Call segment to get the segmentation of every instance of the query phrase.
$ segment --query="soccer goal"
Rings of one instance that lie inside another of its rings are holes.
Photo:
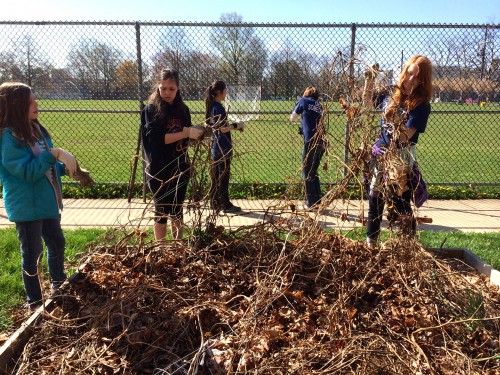
[[[258,120],[260,111],[261,91],[261,86],[251,85],[228,85],[227,89],[227,93],[225,101],[229,120],[236,122],[246,122],[252,120]]]

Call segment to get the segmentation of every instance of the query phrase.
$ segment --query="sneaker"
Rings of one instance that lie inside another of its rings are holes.
[[[241,208],[232,204],[230,205],[225,207],[222,211],[225,213],[236,213],[241,212]]]
[[[365,242],[367,248],[371,250],[377,249],[376,248],[376,242],[372,242],[366,241],[368,242]]]
[[[61,295],[61,290],[60,288],[62,284],[61,282],[53,282],[50,289],[51,298],[53,298],[57,297]]]
[[[308,211],[312,211],[316,210],[319,206],[319,205],[320,204],[316,203],[312,205],[309,205],[306,201],[303,205],[304,210]]]
[[[36,301],[31,303],[26,303],[26,307],[30,310],[28,311],[33,311],[37,310],[40,306],[42,306],[43,301],[41,299],[40,301]]]
[[[210,209],[213,210],[217,211],[221,211],[223,210],[223,206],[220,204],[216,202],[212,201],[211,203],[210,201]]]
[[[60,296],[62,295],[60,294],[62,294],[60,289],[58,288],[51,288],[50,293],[50,298],[56,298]]]

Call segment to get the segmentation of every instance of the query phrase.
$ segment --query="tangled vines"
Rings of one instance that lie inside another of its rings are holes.
[[[326,233],[318,227],[293,234],[286,228],[268,222],[247,230],[229,233],[213,228],[200,238],[197,247],[190,247],[183,244],[97,247],[87,256],[71,284],[57,300],[57,307],[49,313],[27,346],[16,368],[18,374],[50,373],[127,374],[281,374],[384,373],[457,374],[490,373],[500,370],[499,348],[500,315],[498,290],[460,264],[437,259],[413,241],[390,240],[383,249],[367,250],[361,242]]]

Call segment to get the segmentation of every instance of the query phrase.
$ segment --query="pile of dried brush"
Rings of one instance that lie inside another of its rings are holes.
[[[131,233],[127,241],[118,241],[115,246],[97,247],[86,257],[71,285],[58,300],[58,305],[46,318],[28,344],[14,372],[21,374],[85,373],[90,374],[365,374],[481,374],[499,372],[500,300],[498,290],[466,268],[433,256],[413,240],[389,240],[382,249],[368,251],[361,242],[348,240],[343,236],[330,234],[313,225],[306,230],[291,233],[284,223],[263,224],[229,233],[213,226],[200,233],[195,242],[158,245],[142,244],[141,233]]]

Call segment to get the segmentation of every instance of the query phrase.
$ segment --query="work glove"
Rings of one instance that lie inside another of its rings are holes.
[[[372,148],[371,152],[373,156],[380,156],[386,153],[387,149],[384,147],[380,147],[376,142],[372,147]]]
[[[51,153],[56,159],[64,164],[69,175],[71,176],[75,174],[77,169],[77,161],[75,157],[71,154],[65,150],[61,148],[52,148],[50,151]]]
[[[233,129],[243,131],[244,127],[245,127],[245,123],[240,121],[240,122],[233,123],[232,125]]]
[[[194,125],[192,126],[184,128],[187,129],[186,134],[187,132],[187,137],[191,139],[198,140],[202,138],[205,132],[205,127],[204,127],[200,125]]]
[[[209,126],[205,127],[204,126],[204,131],[203,138],[208,138],[212,137],[214,131],[213,127]]]
[[[91,177],[88,171],[84,169],[79,166],[78,162],[77,161],[77,166],[75,174],[69,176],[79,182],[81,187],[89,187],[93,185],[94,181]]]
[[[379,64],[377,63],[372,65],[365,70],[364,75],[366,79],[372,79],[376,78],[380,70],[379,69]]]

